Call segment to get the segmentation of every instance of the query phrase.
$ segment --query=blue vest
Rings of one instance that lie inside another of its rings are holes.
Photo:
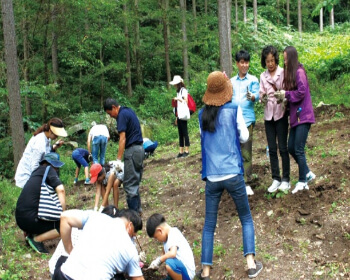
[[[222,106],[218,113],[215,127],[216,131],[212,133],[207,131],[203,131],[202,126],[202,117],[203,109],[200,110],[199,115],[199,122],[201,130],[202,167],[202,180],[206,180],[206,176],[217,175],[229,175],[244,174],[243,161],[241,153],[238,129],[237,128],[237,106],[230,102]]]

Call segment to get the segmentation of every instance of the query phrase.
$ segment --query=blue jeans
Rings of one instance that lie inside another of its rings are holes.
[[[176,258],[170,258],[165,261],[166,265],[168,265],[171,269],[172,270],[176,273],[182,276],[182,280],[190,280],[190,278],[188,274],[187,270],[185,266],[181,261]]]
[[[301,124],[297,126],[290,129],[289,137],[288,142],[288,150],[298,165],[299,169],[299,182],[306,182],[306,175],[309,171],[309,169],[306,162],[305,149],[306,142],[311,124],[307,123],[303,124]]]
[[[85,159],[80,153],[78,150],[74,150],[72,153],[72,157],[78,168],[82,168],[81,167],[82,164],[84,168],[90,165],[88,163]]]
[[[244,256],[251,254],[255,254],[255,241],[254,239],[255,235],[253,222],[251,214],[244,180],[242,175],[238,175],[234,177],[223,181],[215,182],[206,181],[205,199],[206,201],[205,222],[202,235],[202,250],[201,263],[204,265],[212,265],[214,236],[217,220],[218,207],[220,202],[222,193],[226,189],[234,201],[242,225],[243,241],[243,246]]]
[[[102,166],[105,162],[105,156],[108,139],[106,136],[98,135],[100,136],[95,136],[92,141],[92,151],[93,163],[100,163]],[[98,162],[98,156],[100,153],[100,162]]]

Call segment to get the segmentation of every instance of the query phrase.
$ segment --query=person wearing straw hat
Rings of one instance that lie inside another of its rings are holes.
[[[253,130],[256,121],[255,116],[254,107],[255,103],[259,100],[259,83],[258,79],[254,76],[248,73],[249,68],[250,56],[248,52],[244,50],[240,50],[235,54],[236,65],[238,69],[238,74],[231,79],[233,87],[233,93],[232,102],[242,108],[243,117],[245,121],[247,127],[249,131],[249,137],[248,141],[241,145],[241,149],[244,162],[244,175],[246,183],[250,183],[252,176],[252,152]],[[254,193],[252,189],[249,185],[246,185],[248,195],[253,195]]]
[[[179,136],[179,153],[177,156],[177,158],[187,157],[189,154],[189,148],[190,144],[188,132],[187,120],[183,120],[178,117],[177,118],[176,122],[177,124]],[[175,86],[177,93],[177,97],[173,99],[177,101],[177,111],[182,102],[186,102],[187,105],[188,101],[188,92],[186,88],[182,78],[178,75],[174,75],[173,79],[169,84]]]
[[[249,278],[254,278],[262,271],[262,264],[254,260],[255,256],[255,237],[254,226],[247,195],[245,183],[243,175],[244,171],[243,165],[243,161],[240,148],[240,143],[247,141],[249,137],[249,133],[242,114],[241,108],[231,102],[233,92],[231,80],[223,72],[216,71],[209,74],[207,81],[207,89],[202,99],[205,105],[205,107],[199,111],[199,122],[201,134],[202,168],[202,180],[206,181],[205,192],[205,201],[206,205],[205,214],[205,222],[202,234],[202,253],[201,258],[202,270],[197,273],[198,279],[210,280],[210,268],[213,264],[213,250],[214,236],[217,220],[218,209],[223,191],[227,190],[234,202],[242,225],[243,239],[243,252],[247,262]]]
[[[65,198],[65,190],[63,185],[58,176],[58,169],[62,167],[65,164],[59,160],[59,155],[56,153],[49,153],[45,155],[38,168],[34,170],[29,179],[23,188],[21,193],[17,201],[15,215],[17,224],[25,233],[26,239],[31,247],[36,251],[40,253],[48,253],[42,242],[48,240],[57,238],[60,234],[60,221],[51,221],[43,220],[38,218],[38,212],[41,189],[41,185],[47,166],[51,166],[47,174],[45,182],[55,190],[63,210],[64,211],[66,207]]]
[[[39,166],[39,163],[45,154],[56,151],[64,142],[63,140],[58,140],[55,144],[51,146],[51,140],[55,140],[58,137],[66,137],[67,133],[64,127],[63,121],[58,118],[53,118],[49,120],[49,122],[44,124],[36,130],[27,145],[20,161],[17,167],[15,177],[16,186],[23,188],[26,183],[34,170]]]

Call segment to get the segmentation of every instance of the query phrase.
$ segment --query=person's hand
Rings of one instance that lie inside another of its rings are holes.
[[[255,99],[255,97],[252,92],[251,92],[247,90],[247,92],[246,96],[247,100],[254,101]]]
[[[90,153],[89,152],[88,158],[88,162],[92,162],[93,160],[92,154]]]
[[[276,99],[278,104],[280,104],[285,98],[285,90],[279,90],[281,91],[276,91],[274,94],[274,95]]]
[[[112,172],[114,172],[115,174],[116,171],[121,172],[123,172],[124,168],[124,164],[121,160],[117,159],[116,161],[110,161],[109,164],[111,164],[113,167]]]
[[[139,258],[141,262],[146,262],[146,253],[143,251],[142,250],[139,254]]]
[[[158,269],[161,264],[161,262],[160,257],[158,257],[153,261],[152,262],[149,267],[149,269],[154,269],[154,270]]]
[[[284,112],[287,106],[288,102],[286,98],[284,98],[284,100],[282,102],[282,109]]]
[[[261,102],[265,107],[268,102],[268,95],[265,93],[260,100],[261,100]]]

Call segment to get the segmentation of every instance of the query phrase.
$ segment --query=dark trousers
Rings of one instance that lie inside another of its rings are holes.
[[[179,146],[181,147],[185,147],[183,146],[189,147],[190,145],[189,137],[188,134],[187,121],[182,120],[178,119],[177,120],[177,124],[179,136]]]
[[[309,123],[304,123],[306,124],[301,124],[297,126],[290,129],[289,137],[288,142],[288,150],[298,165],[299,169],[299,182],[306,182],[306,175],[309,171],[309,169],[306,162],[305,149],[306,142],[311,124]]]
[[[243,143],[240,144],[243,161],[244,169],[244,177],[245,183],[250,183],[252,178],[251,179],[252,173],[252,150],[253,132],[254,124],[249,125],[247,128],[249,132],[249,137],[247,142]]]
[[[288,132],[288,117],[286,114],[284,117],[276,121],[273,120],[269,121],[265,121],[265,129],[269,150],[269,154],[271,169],[272,177],[273,179],[281,182],[278,154],[277,153],[277,140],[278,142],[278,148],[282,161],[282,181],[290,182],[290,162],[288,150],[287,146]]]

